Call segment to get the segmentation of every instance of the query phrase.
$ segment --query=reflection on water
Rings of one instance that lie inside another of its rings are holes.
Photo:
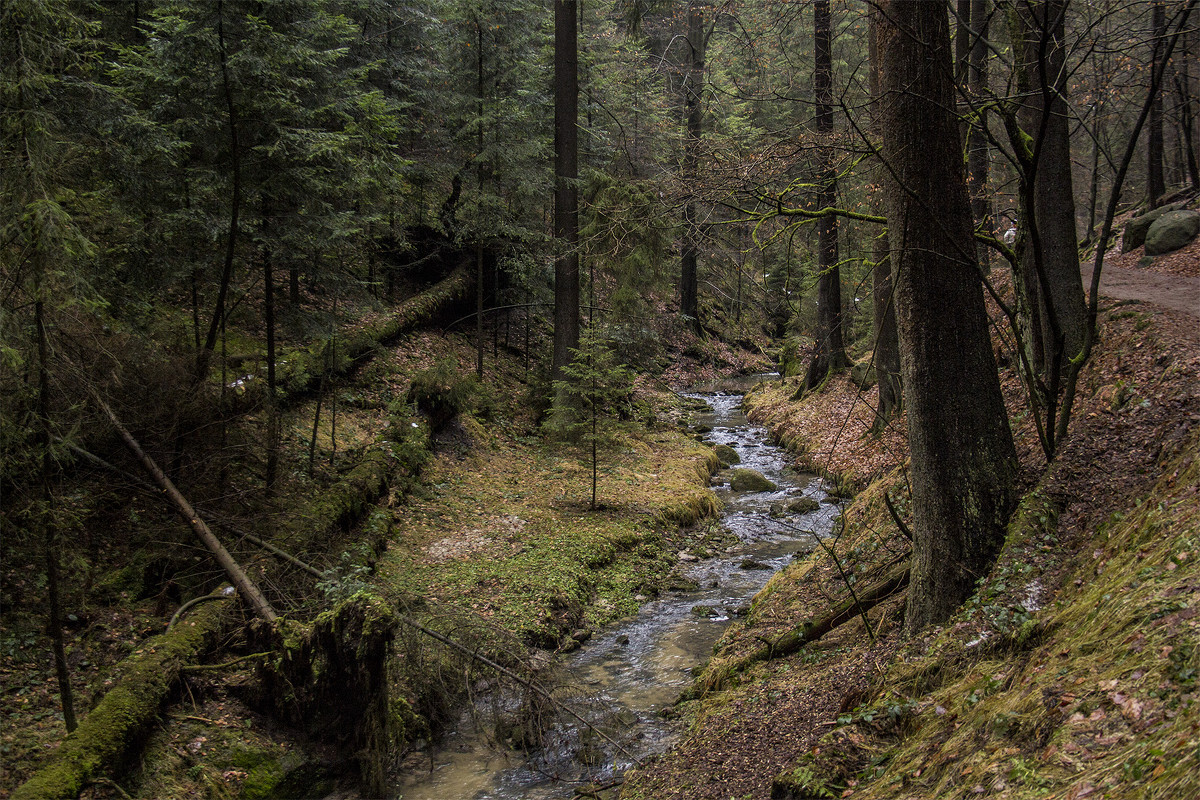
[[[765,430],[748,422],[740,410],[741,395],[752,383],[730,388],[727,384],[687,396],[703,398],[712,408],[708,414],[697,414],[694,423],[710,427],[709,440],[734,447],[743,462],[737,466],[760,471],[780,488],[774,492],[732,492],[719,472],[713,482],[725,505],[721,523],[739,539],[723,556],[688,565],[684,575],[700,584],[697,591],[667,594],[644,605],[637,616],[596,636],[570,658],[566,667],[579,694],[572,705],[639,758],[667,749],[678,732],[672,720],[661,715],[691,680],[693,669],[705,661],[733,615],[797,552],[807,552],[814,544],[812,536],[830,531],[838,506],[827,503],[818,477],[788,470],[786,453],[770,443]],[[396,790],[402,800],[536,800],[573,797],[578,782],[602,782],[632,766],[632,761],[584,726],[563,723],[550,730],[544,750],[528,761],[522,754],[497,752],[473,731],[467,714],[460,731],[450,735],[430,759],[431,770],[405,776]],[[770,507],[807,496],[821,503],[815,511],[774,519]]]

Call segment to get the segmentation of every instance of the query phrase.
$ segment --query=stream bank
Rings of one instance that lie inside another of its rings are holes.
[[[814,536],[827,533],[840,511],[825,495],[822,481],[812,474],[791,471],[787,454],[771,443],[765,430],[748,422],[741,412],[739,386],[723,385],[685,396],[709,410],[692,414],[692,426],[733,463],[716,474],[711,483],[724,504],[720,517],[705,524],[722,529],[720,552],[680,550],[675,588],[644,604],[638,613],[600,632],[567,659],[556,699],[581,709],[602,735],[577,724],[555,723],[543,736],[532,758],[496,747],[494,731],[474,713],[465,714],[437,750],[420,755],[421,769],[405,776],[396,791],[407,800],[442,798],[571,798],[581,783],[611,783],[635,762],[665,750],[679,735],[679,723],[672,704],[710,654],[732,619],[749,613],[749,601],[775,572],[815,546]],[[741,471],[751,471],[770,482],[768,490],[739,490],[730,485]],[[616,740],[621,750],[603,740],[606,735]]]
[[[1049,797],[1168,798],[1200,796],[1196,730],[1200,720],[1197,596],[1200,443],[1195,424],[1200,418],[1200,341],[1191,322],[1157,309],[1113,307],[1100,314],[1102,347],[1084,372],[1073,434],[1049,471],[1032,468],[1031,490],[1010,526],[1005,548],[976,593],[947,625],[902,638],[903,593],[870,613],[873,643],[860,621],[849,623],[800,651],[727,676],[722,689],[684,707],[692,724],[671,752],[628,775],[620,796],[625,800],[723,800],[822,796],[914,800],[987,797],[1033,800]],[[791,401],[793,387],[776,385],[754,397],[755,417],[780,430],[809,432],[792,442],[824,463],[856,465],[856,482],[865,488],[845,510],[846,529],[832,545],[861,582],[905,552],[882,501],[883,488],[903,500],[903,451],[867,437],[871,399],[842,380],[822,394]],[[838,583],[829,557],[816,553],[784,570],[755,601],[755,613],[743,628],[730,630],[708,673],[829,605]],[[1018,446],[1028,454],[1036,442],[1013,374],[1004,376]],[[839,454],[839,441],[861,458]]]

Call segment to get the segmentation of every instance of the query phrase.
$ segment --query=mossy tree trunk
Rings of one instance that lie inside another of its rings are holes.
[[[63,742],[43,767],[11,795],[11,800],[74,800],[81,791],[97,779],[119,775],[123,766],[157,720],[161,708],[178,677],[181,667],[195,660],[213,641],[229,608],[227,603],[207,603],[168,632],[142,642],[136,652],[117,667],[120,677],[116,684]]]
[[[316,739],[336,745],[342,757],[358,764],[361,794],[366,797],[387,797],[386,760],[393,739],[388,686],[388,665],[399,619],[388,605],[380,599],[360,593],[318,618],[310,629],[284,621],[274,628],[272,646],[279,656],[259,669],[266,702],[283,718]]]
[[[890,176],[884,185],[910,446],[914,512],[914,555],[906,618],[911,632],[947,619],[971,592],[978,577],[985,572],[1003,543],[1005,522],[1013,506],[1017,462],[989,336],[982,284],[978,273],[955,104],[948,19],[944,4],[881,1],[878,40],[881,67],[882,154]]]

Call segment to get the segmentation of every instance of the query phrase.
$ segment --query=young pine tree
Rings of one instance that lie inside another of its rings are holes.
[[[556,422],[563,432],[578,439],[590,451],[591,471],[591,510],[597,509],[598,464],[600,448],[614,444],[621,426],[620,410],[631,394],[634,374],[629,368],[618,362],[616,354],[598,334],[595,328],[588,328],[581,338],[580,347],[572,349],[572,360],[562,369],[564,378],[555,382],[555,394],[563,400]]]

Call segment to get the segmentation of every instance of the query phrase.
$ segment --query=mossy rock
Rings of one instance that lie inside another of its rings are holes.
[[[718,444],[713,447],[715,453],[722,463],[731,465],[740,463],[741,458],[733,447],[725,444]]]
[[[731,476],[730,483],[731,488],[735,491],[760,492],[772,492],[778,490],[778,486],[757,471],[743,468],[734,470]]]
[[[1130,219],[1126,224],[1122,240],[1122,252],[1128,252],[1142,246],[1146,241],[1147,235],[1152,225],[1164,215],[1178,209],[1178,205],[1168,205],[1148,212]]]
[[[877,380],[875,367],[872,361],[869,360],[853,363],[850,368],[850,374],[854,385],[863,390],[869,389],[874,386]]]
[[[1145,244],[1145,254],[1149,256],[1162,255],[1182,248],[1191,243],[1200,231],[1200,212],[1179,210],[1166,213],[1155,220],[1146,233]]]
[[[816,499],[808,497],[801,497],[791,501],[787,505],[788,511],[794,514],[803,514],[818,510],[821,504]]]
[[[790,515],[805,514],[816,510],[820,508],[820,504],[817,500],[807,497],[801,497],[787,502],[780,502],[772,503],[769,513],[772,518],[781,518]]]

